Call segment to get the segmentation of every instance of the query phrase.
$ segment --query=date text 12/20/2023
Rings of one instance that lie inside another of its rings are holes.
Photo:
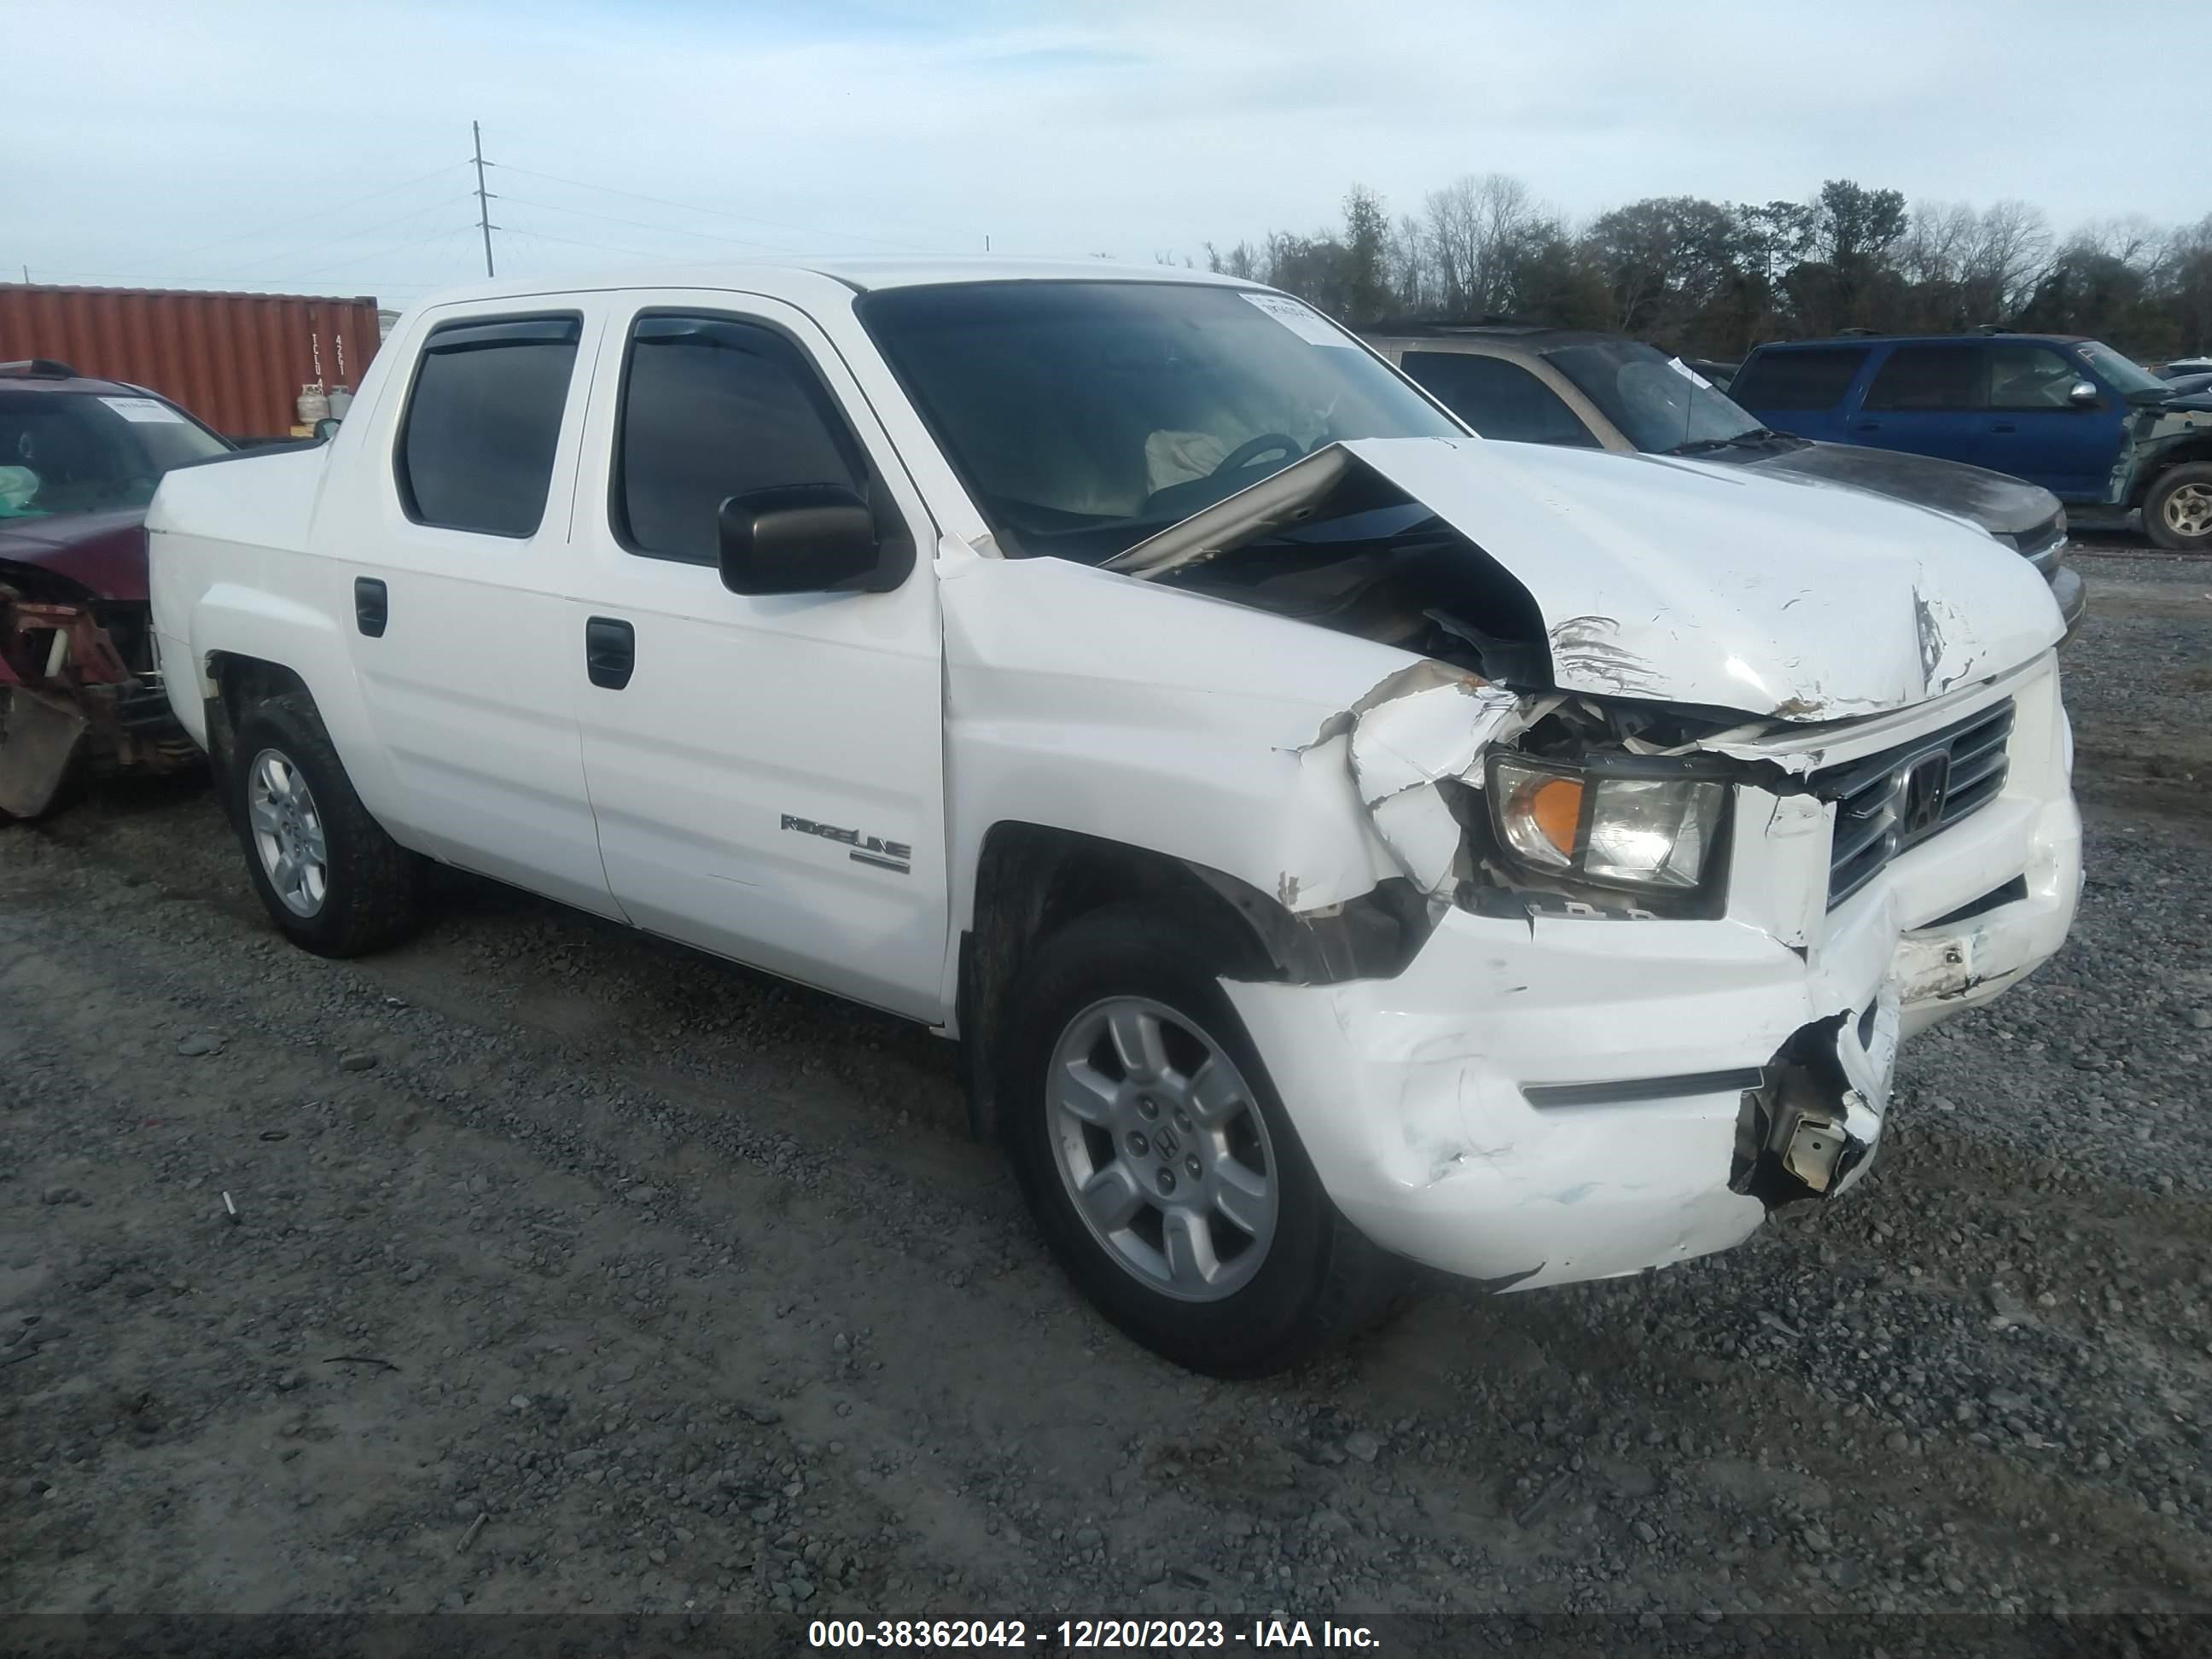
[[[817,1649],[1018,1649],[1034,1646],[1049,1651],[1104,1652],[1240,1647],[1260,1650],[1337,1649],[1376,1651],[1381,1644],[1368,1626],[1294,1619],[1201,1620],[1107,1619],[1043,1620],[960,1619],[921,1620],[815,1620],[808,1626],[809,1645]]]

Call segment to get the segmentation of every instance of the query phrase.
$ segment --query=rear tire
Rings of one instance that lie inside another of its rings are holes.
[[[247,710],[238,723],[222,786],[254,889],[276,926],[297,945],[325,957],[349,958],[399,943],[421,926],[426,861],[395,843],[359,800],[311,698],[299,692],[264,698]]]
[[[1066,1271],[1105,1316],[1134,1340],[1188,1369],[1224,1377],[1253,1377],[1280,1370],[1366,1327],[1389,1308],[1405,1279],[1404,1267],[1353,1229],[1328,1199],[1252,1042],[1217,979],[1237,947],[1178,911],[1117,906],[1081,917],[1045,942],[1025,969],[999,1056],[1000,1120],[1016,1172],[1040,1227]]]
[[[2143,517],[2146,532],[2159,546],[2178,551],[2204,551],[2212,549],[2212,463],[2196,462],[2172,467],[2155,479],[2144,501]]]

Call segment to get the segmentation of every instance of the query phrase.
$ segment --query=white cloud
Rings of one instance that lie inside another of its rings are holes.
[[[194,9],[143,0],[65,7],[51,1],[11,12],[6,159],[0,162],[0,256],[42,273],[413,295],[481,270],[465,157],[470,118],[483,120],[506,267],[558,272],[607,262],[579,241],[692,258],[746,256],[740,241],[865,251],[860,237],[951,252],[1115,252],[1133,258],[1329,222],[1348,184],[1370,184],[1402,209],[1460,172],[1504,170],[1575,215],[1650,193],[1802,198],[1838,175],[1926,198],[2035,200],[2060,223],[2122,211],[2194,220],[2211,207],[2186,143],[2153,143],[2144,121],[2184,120],[2120,64],[2202,60],[2212,41],[2212,9],[2190,0],[2094,14],[2065,0],[1655,6],[1613,1],[1550,8],[1417,0],[1388,8],[1307,0],[1072,0],[1054,9],[1001,3],[937,7],[577,3],[554,11],[457,1],[316,9],[289,0],[215,0]],[[559,175],[801,228],[747,223],[586,191],[532,174]],[[347,203],[444,166],[436,176],[349,207]]]

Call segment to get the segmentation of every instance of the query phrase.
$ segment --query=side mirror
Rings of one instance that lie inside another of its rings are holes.
[[[848,488],[833,483],[778,486],[732,496],[722,501],[719,513],[720,568],[723,585],[735,593],[757,596],[823,592],[862,586],[877,573],[881,549],[873,516],[861,498]]]
[[[2097,403],[2100,396],[2099,387],[2094,383],[2086,380],[2075,381],[2069,390],[2068,396],[2070,403],[2077,406],[2088,406]]]
[[[314,441],[319,443],[326,443],[337,434],[341,423],[337,418],[325,417],[314,422],[313,432]]]

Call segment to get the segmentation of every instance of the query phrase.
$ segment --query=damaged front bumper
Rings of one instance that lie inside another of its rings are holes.
[[[159,677],[150,662],[133,660],[152,651],[143,605],[130,608],[123,638],[105,624],[91,602],[33,599],[14,586],[0,583],[0,814],[36,818],[52,805],[70,770],[82,759],[104,770],[177,771],[198,763],[198,750],[173,716]]]
[[[1745,790],[1738,813],[1728,914],[1711,921],[1540,914],[1510,918],[1452,908],[1399,977],[1328,985],[1226,982],[1327,1189],[1347,1218],[1387,1249],[1500,1287],[1528,1288],[1632,1273],[1735,1245],[1780,1204],[1837,1196],[1864,1176],[1879,1143],[1899,1041],[1912,1031],[1997,994],[2057,950],[2069,926],[2081,885],[2080,823],[2069,793],[2063,717],[2048,662],[2013,688],[2021,709],[2006,794],[1968,820],[1899,854],[1877,878],[1831,912],[1820,908],[1829,826],[1805,801]]]

